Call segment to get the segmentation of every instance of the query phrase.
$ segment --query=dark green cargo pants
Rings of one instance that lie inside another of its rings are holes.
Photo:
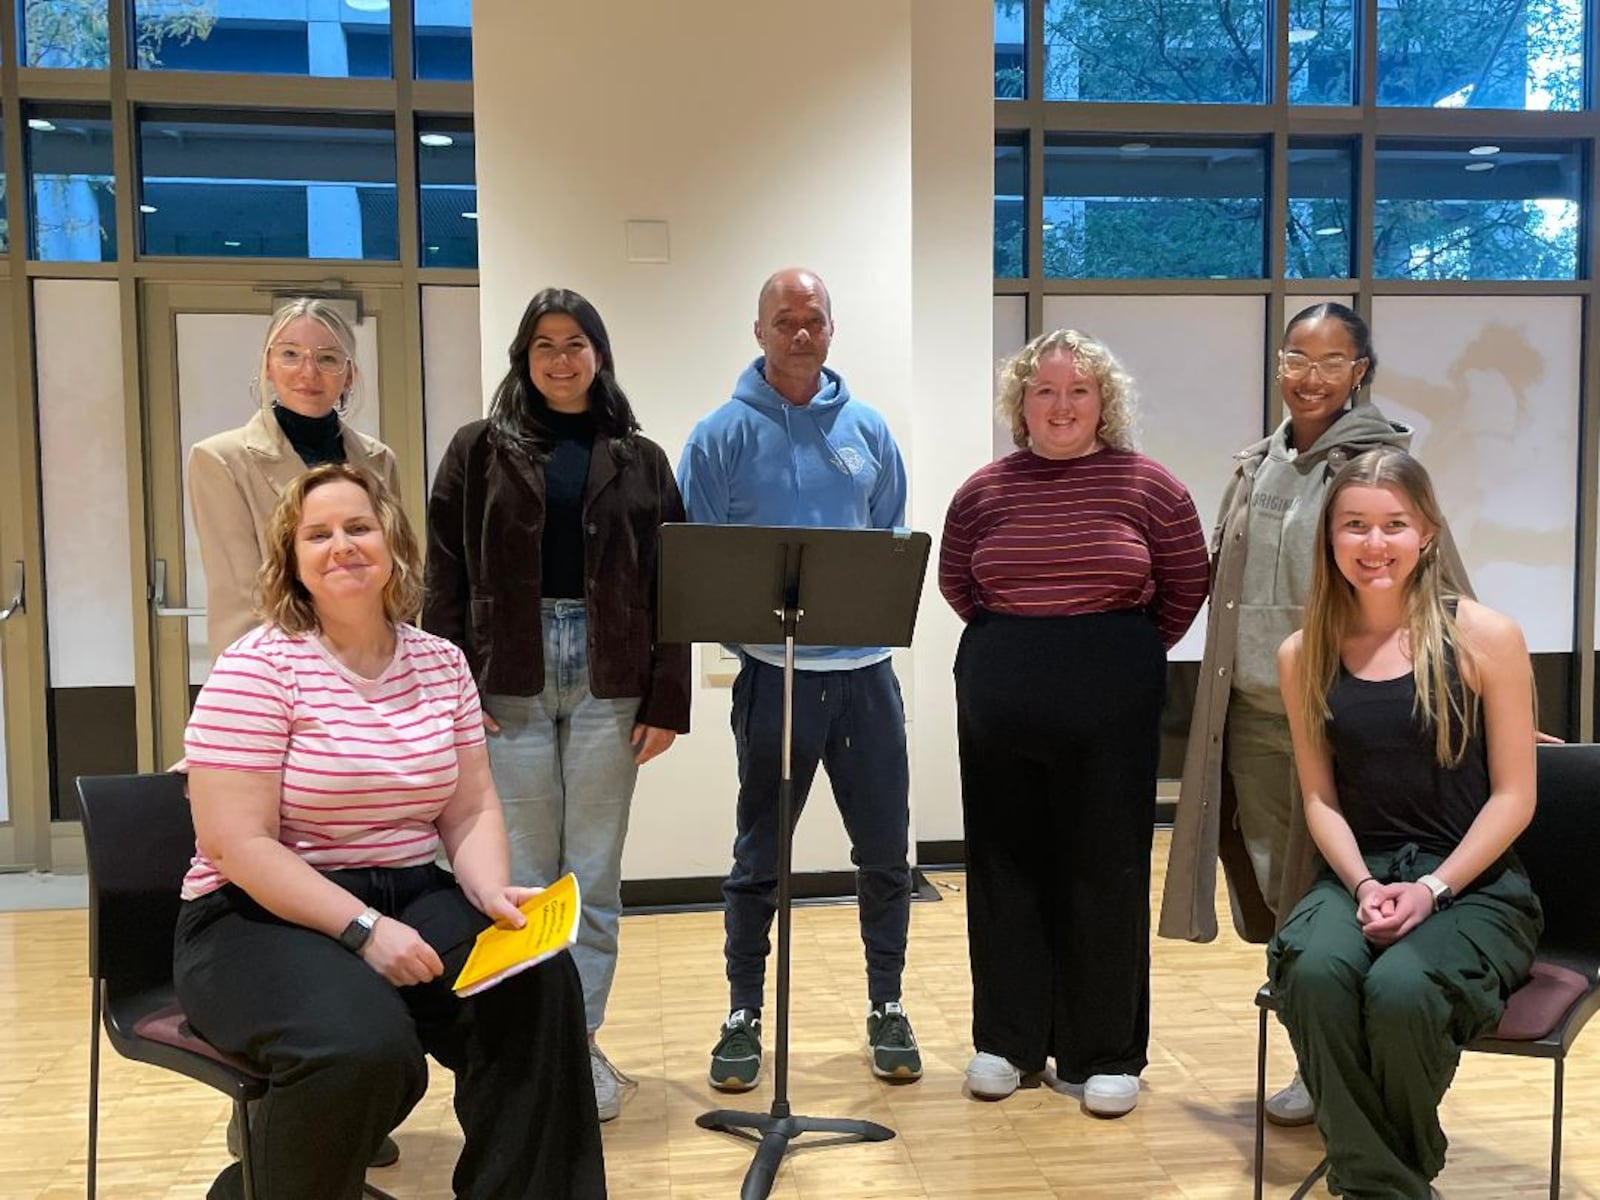
[[[1362,1200],[1428,1200],[1429,1182],[1443,1168],[1447,1141],[1438,1121],[1438,1106],[1455,1073],[1462,1047],[1497,1024],[1509,995],[1526,978],[1542,923],[1540,907],[1519,865],[1509,855],[1487,871],[1452,907],[1429,917],[1388,949],[1367,942],[1355,918],[1355,903],[1341,883],[1326,867],[1268,947],[1269,975],[1306,1084],[1316,1105],[1317,1123],[1328,1151],[1330,1192]],[[1413,881],[1443,861],[1409,845],[1396,852],[1366,856],[1367,870],[1381,882]]]

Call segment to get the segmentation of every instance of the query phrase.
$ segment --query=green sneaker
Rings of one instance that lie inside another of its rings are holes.
[[[749,1009],[739,1009],[732,1012],[722,1027],[719,1039],[712,1053],[709,1074],[711,1086],[726,1092],[744,1092],[754,1087],[760,1072],[761,1062],[760,1019]]]
[[[867,1019],[867,1040],[871,1050],[873,1073],[880,1078],[910,1081],[922,1077],[922,1063],[917,1042],[908,1018],[900,1002],[890,1002],[871,1010]]]

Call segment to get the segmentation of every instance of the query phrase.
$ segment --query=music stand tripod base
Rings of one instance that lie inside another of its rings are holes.
[[[758,1148],[744,1178],[739,1200],[762,1200],[769,1195],[790,1143],[802,1134],[821,1133],[838,1135],[815,1144],[819,1147],[850,1142],[879,1142],[894,1139],[895,1131],[878,1123],[857,1119],[796,1116],[719,1109],[704,1113],[695,1119],[700,1128],[726,1132],[758,1143]]]

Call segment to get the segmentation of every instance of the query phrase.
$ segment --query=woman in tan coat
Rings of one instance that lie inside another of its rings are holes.
[[[302,297],[277,311],[265,340],[260,368],[260,408],[244,425],[198,442],[190,453],[187,472],[192,513],[206,577],[208,641],[212,659],[259,622],[255,611],[254,580],[264,555],[263,531],[286,485],[311,466],[340,461],[370,471],[398,496],[395,459],[388,447],[343,422],[357,383],[354,329],[331,303]]]

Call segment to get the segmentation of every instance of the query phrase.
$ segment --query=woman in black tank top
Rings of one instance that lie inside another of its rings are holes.
[[[1535,809],[1535,764],[1531,668],[1517,623],[1458,594],[1436,548],[1441,518],[1427,473],[1404,451],[1382,448],[1352,460],[1330,484],[1304,628],[1286,640],[1278,657],[1308,826],[1322,858],[1319,880],[1293,911],[1269,947],[1269,974],[1327,1146],[1329,1190],[1338,1196],[1427,1199],[1446,1155],[1437,1109],[1466,1043],[1497,1025],[1509,994],[1525,980],[1542,923],[1539,906],[1511,849]]]

